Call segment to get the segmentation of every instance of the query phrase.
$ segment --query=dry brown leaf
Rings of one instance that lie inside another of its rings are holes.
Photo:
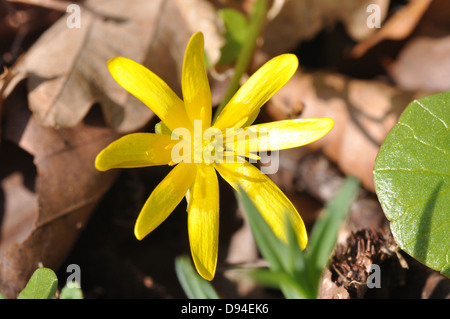
[[[371,48],[380,42],[387,39],[394,40],[401,40],[409,36],[413,31],[428,8],[432,1],[433,0],[410,0],[410,2],[398,11],[390,18],[386,22],[378,31],[368,38],[355,46],[352,51],[353,57],[357,58],[363,55]]]
[[[42,266],[57,269],[64,260],[99,200],[111,185],[115,178],[117,172],[105,173],[98,172],[94,166],[94,160],[97,153],[118,136],[111,129],[100,126],[91,126],[81,123],[72,128],[58,130],[40,126],[27,108],[25,85],[19,84],[5,102],[4,135],[2,146],[1,161],[6,163],[1,168],[3,201],[0,240],[0,290],[7,298],[14,298],[37,267]]]
[[[345,0],[341,1],[329,0],[286,0],[283,6],[277,16],[267,24],[263,33],[264,42],[263,51],[271,55],[277,55],[293,49],[297,46],[299,42],[312,39],[316,35],[323,29],[333,26],[338,22],[342,22],[347,32],[354,40],[358,41],[367,37],[374,32],[374,29],[368,27],[366,22],[369,15],[366,11],[369,4],[375,4],[379,6],[381,11],[381,21],[385,18],[389,4],[389,0],[367,0],[361,1]]]
[[[209,62],[214,66],[220,58],[221,53],[221,49],[225,42],[224,38],[221,31],[222,25],[221,27],[222,22],[219,20],[214,7],[209,1],[203,0],[176,0],[176,3],[188,29],[192,32],[201,31],[203,32],[205,40],[205,49]]]
[[[1,126],[2,120],[1,122],[2,117],[3,103],[3,98],[6,87],[10,81],[11,76],[9,70],[5,68],[4,70],[0,70],[1,74],[0,72],[0,137],[1,135]]]
[[[421,36],[410,40],[400,53],[398,57],[388,68],[389,73],[399,87],[408,90],[420,90],[420,89],[439,92],[450,90],[450,36],[439,38]]]
[[[15,242],[23,241],[30,232],[37,208],[37,197],[35,191],[35,180],[36,170],[33,161],[32,156],[27,153],[14,144],[3,141],[0,147],[1,195],[0,200],[1,210],[0,247],[5,247],[10,245]],[[31,222],[23,223],[24,220]]]
[[[40,123],[46,126],[57,127],[73,127],[81,121],[95,102],[100,103],[106,122],[111,126],[122,132],[134,131],[146,124],[153,115],[140,101],[130,95],[113,80],[106,67],[106,61],[115,56],[125,56],[148,66],[177,90],[179,83],[184,50],[190,36],[193,32],[205,29],[211,34],[213,7],[205,8],[196,16],[197,24],[208,20],[209,24],[198,26],[193,30],[193,23],[187,24],[185,14],[193,10],[189,5],[197,6],[199,1],[156,0],[152,1],[142,0],[123,1],[119,0],[100,1],[96,0],[87,0],[81,8],[81,28],[68,28],[67,21],[69,14],[57,21],[50,29],[46,31],[25,56],[22,71],[28,76],[29,104]],[[215,48],[218,44],[211,44],[208,48]]]
[[[276,120],[299,117],[300,113],[302,118],[310,118],[331,117],[335,122],[332,131],[323,138],[309,145],[313,150],[321,149],[332,161],[336,163],[343,173],[358,177],[369,191],[374,191],[372,169],[380,146],[389,130],[396,122],[403,109],[414,99],[426,93],[404,91],[388,85],[374,81],[352,79],[342,75],[323,72],[311,73],[305,73],[297,72],[291,79],[272,99],[267,106],[267,113]]]
[[[117,128],[126,130],[132,123],[139,127],[152,115],[136,99],[130,98],[127,93],[119,89],[106,68],[106,61],[117,55],[123,55],[141,62],[145,57],[145,52],[156,28],[157,14],[163,1],[148,1],[133,0],[132,3],[120,1],[87,1],[86,6],[95,8],[96,12],[100,11],[104,16],[97,15],[84,7],[81,10],[81,28],[70,28],[66,25],[69,14],[64,16],[45,32],[27,53],[23,62],[24,71],[28,76],[29,106],[43,125],[57,127],[72,127],[79,123],[95,102],[100,102],[104,108],[104,114],[108,123]]]
[[[11,160],[2,167],[1,182],[3,198],[2,202],[0,256],[0,291],[8,297],[15,297],[22,288],[33,271],[40,266],[57,269],[70,250],[97,203],[115,179],[116,172],[101,173],[94,168],[94,159],[99,151],[118,136],[117,131],[124,132],[138,129],[152,117],[153,113],[139,101],[130,95],[114,81],[107,71],[106,62],[109,58],[119,55],[126,56],[145,64],[166,81],[177,93],[181,93],[180,84],[182,64],[185,47],[192,33],[207,28],[211,33],[212,25],[200,26],[196,25],[211,16],[212,7],[203,7],[203,12],[195,12],[196,21],[192,21],[191,6],[196,6],[204,0],[185,2],[176,0],[158,1],[135,0],[126,2],[118,0],[100,1],[91,0],[83,3],[80,29],[67,29],[65,16],[56,22],[12,69],[15,75],[9,86],[2,89],[5,109],[3,141],[7,140],[2,149],[0,160]],[[106,121],[113,129],[105,127],[97,113],[93,112],[86,116],[94,103],[99,103]],[[216,47],[206,40],[206,50],[212,50]]]
[[[386,61],[385,66],[389,74],[393,79],[397,86],[409,90],[416,90],[421,89],[440,92],[450,90],[450,21],[448,18],[450,14],[450,7],[448,1],[442,0],[434,0],[430,5],[410,39],[402,48],[394,61]]]

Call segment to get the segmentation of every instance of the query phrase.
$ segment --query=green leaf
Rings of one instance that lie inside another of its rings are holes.
[[[54,298],[56,293],[58,282],[57,276],[51,269],[47,268],[38,268],[33,274],[28,282],[26,286],[20,293],[17,298],[20,299],[50,299]]]
[[[211,284],[211,283],[201,277],[194,268],[190,259],[188,256],[182,256],[176,258],[175,263],[176,274],[181,285],[188,298],[193,299],[220,299],[217,293]]]
[[[309,243],[309,247],[310,257],[316,271],[322,271],[326,266],[332,253],[336,243],[339,230],[341,225],[347,216],[351,206],[357,194],[359,187],[359,181],[353,177],[347,177],[337,193],[330,202],[327,203],[323,213],[316,221],[310,236]]]
[[[359,182],[356,178],[347,177],[338,193],[326,207],[325,212],[318,220],[314,226],[306,252],[301,250],[291,223],[287,223],[287,234],[288,242],[284,243],[277,238],[258,211],[254,204],[243,190],[239,189],[238,199],[243,207],[249,222],[255,240],[262,255],[270,263],[270,271],[255,272],[252,277],[272,287],[277,281],[280,288],[286,298],[316,298],[318,291],[322,272],[328,261],[336,242],[340,226],[348,214],[349,209],[357,194],[359,187]],[[271,271],[274,277],[270,277]]]
[[[74,281],[69,283],[68,283],[62,288],[60,296],[60,299],[83,299],[84,297],[81,288],[78,283],[79,282]]]
[[[288,250],[287,257],[288,265],[287,270],[288,268],[290,274],[294,277],[299,277],[303,276],[307,266],[306,264],[307,262],[305,253],[302,250],[298,242],[297,236],[294,228],[292,223],[288,222],[286,226],[287,230],[288,246],[287,244]]]
[[[239,189],[239,193],[236,195],[245,212],[256,243],[262,255],[269,263],[270,270],[259,270],[252,274],[252,278],[269,286],[274,286],[278,281],[278,286],[281,290],[286,298],[294,299],[305,298],[316,298],[309,280],[305,265],[306,261],[303,253],[298,245],[298,241],[291,223],[287,223],[288,243],[283,242],[277,237],[261,215],[256,207],[244,190]]]
[[[290,281],[291,279],[285,272],[272,270],[263,268],[259,268],[252,270],[248,271],[248,276],[252,279],[257,283],[267,287],[280,289],[281,284]]]
[[[248,35],[249,23],[246,17],[242,13],[237,10],[230,8],[226,8],[218,11],[218,15],[222,18],[226,31],[224,36],[225,40],[225,43],[221,50],[221,57],[217,64],[224,65],[232,62],[236,60],[241,50],[242,46],[246,40]]]
[[[450,136],[449,132],[450,120],[450,91],[415,100],[407,107],[401,116],[398,123],[391,129],[381,147],[375,163],[374,174],[375,189],[385,214],[391,223],[391,229],[396,241],[401,248],[416,259],[430,267],[450,277],[450,163]]]
[[[257,283],[267,287],[280,289],[285,297],[289,299],[304,299],[311,298],[307,290],[306,292],[302,285],[298,285],[288,273],[281,271],[277,271],[265,269],[258,269],[250,272],[250,277]]]
[[[308,298],[317,298],[322,274],[329,261],[337,240],[339,230],[343,222],[347,216],[351,206],[359,190],[359,181],[353,177],[347,177],[337,193],[330,202],[327,203],[325,209],[316,221],[312,230],[307,248],[304,254],[305,264],[304,270],[300,273],[296,275],[296,279],[304,289],[307,294]]]
[[[302,250],[298,243],[297,237],[292,223],[287,223],[288,246],[289,248],[288,259],[291,265],[290,274],[292,278],[291,283],[294,281],[295,285],[289,285],[283,284],[281,287],[284,295],[288,298],[296,298],[313,299],[317,298],[318,290],[320,283],[321,276],[323,268],[318,269],[315,264],[314,255],[312,258],[310,249]]]

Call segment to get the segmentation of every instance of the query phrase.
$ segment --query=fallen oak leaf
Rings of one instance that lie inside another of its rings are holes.
[[[100,174],[93,165],[96,154],[113,140],[117,138],[117,133],[103,126],[89,126],[81,122],[76,127],[58,130],[41,126],[33,117],[24,100],[26,90],[23,82],[18,85],[5,102],[4,134],[3,138],[23,153],[1,152],[2,160],[15,154],[18,158],[9,158],[10,161],[20,160],[19,155],[24,153],[31,157],[35,166],[35,170],[22,168],[22,173],[3,174],[2,187],[5,198],[5,202],[1,228],[0,255],[0,291],[9,298],[14,298],[25,285],[28,278],[40,264],[56,270],[64,260],[81,231],[84,227],[98,202],[114,181],[117,173],[107,174]],[[25,184],[27,180],[34,181],[32,187],[27,188]],[[6,165],[2,170],[15,169]]]
[[[110,142],[118,137],[116,132],[101,125],[87,125],[88,121],[83,112],[88,112],[94,100],[86,102],[81,111],[75,109],[81,106],[77,101],[78,93],[90,88],[91,98],[100,94],[101,105],[107,120],[118,117],[120,124],[109,121],[116,130],[134,130],[146,121],[143,114],[129,109],[130,118],[125,118],[129,126],[125,125],[123,119],[114,107],[127,108],[128,93],[118,87],[112,88],[112,95],[123,97],[124,103],[107,103],[110,98],[96,87],[98,81],[91,82],[75,77],[83,77],[84,73],[71,68],[71,61],[66,61],[63,56],[52,60],[49,49],[51,45],[57,58],[61,49],[48,33],[40,39],[46,44],[32,52],[27,58],[33,55],[36,62],[49,66],[49,70],[38,69],[42,74],[33,73],[22,65],[16,65],[14,71],[24,71],[16,77],[15,84],[6,96],[8,100],[8,115],[5,119],[5,139],[14,143],[33,156],[37,174],[34,198],[32,193],[30,201],[33,205],[25,205],[20,214],[16,214],[17,209],[5,211],[6,220],[11,220],[11,214],[20,219],[1,226],[18,225],[23,228],[19,238],[10,238],[0,241],[0,291],[13,298],[24,285],[26,279],[37,266],[42,265],[56,269],[64,259],[93,210],[96,204],[112,183],[116,174],[100,174],[93,166],[95,155]],[[179,86],[178,72],[181,68],[181,64],[176,64],[170,60],[182,61],[185,46],[191,34],[190,28],[180,28],[184,22],[181,12],[182,8],[180,2],[169,0],[162,2],[160,9],[151,11],[156,17],[151,34],[151,43],[145,45],[144,56],[136,59],[150,65],[155,65],[151,68],[169,83],[174,82]],[[30,84],[30,89],[40,89],[42,102],[52,97],[59,101],[65,96],[64,106],[73,108],[78,113],[59,116],[58,112],[52,114],[53,108],[41,110],[43,115],[51,114],[50,119],[55,116],[47,126],[43,126],[42,119],[34,107],[34,117],[29,112],[25,101],[19,99],[28,95],[30,104],[39,101],[30,95],[19,80],[26,78]],[[97,23],[109,23],[119,28],[118,24],[127,22],[101,19],[97,11],[83,21],[90,22],[93,27]],[[22,186],[20,177],[15,175],[7,182],[1,184],[8,186],[8,193],[13,194],[13,186],[20,190]],[[54,120],[63,118],[72,121],[70,127],[63,127]],[[148,120],[152,115],[151,111],[140,102],[136,100],[137,105],[141,106]],[[58,30],[63,31],[65,21],[62,19],[53,26]],[[97,58],[98,66],[106,69],[106,59]],[[60,74],[56,72],[61,65],[69,68],[67,73]],[[70,53],[73,43],[62,41],[68,46],[61,48]],[[86,35],[82,33],[75,45],[82,45]],[[79,87],[69,88],[64,81],[71,81]],[[113,54],[120,54],[122,47],[129,42],[121,42],[120,47]],[[112,16],[114,12],[102,11],[103,17]],[[9,236],[13,231],[9,229],[2,233]],[[58,32],[51,30],[54,36],[59,36]],[[95,74],[96,79],[101,78],[101,74]],[[13,195],[9,202],[17,198]],[[90,33],[92,28],[83,31]],[[110,0],[109,4],[119,2]],[[120,2],[123,9],[125,2]],[[51,91],[52,86],[57,92]],[[171,78],[165,78],[168,73]]]
[[[43,70],[49,77],[49,84],[40,76],[29,72],[20,63],[14,66],[14,71],[19,73],[5,95],[8,106],[4,122],[6,127],[4,138],[12,142],[33,157],[36,168],[35,187],[30,195],[30,205],[15,205],[16,209],[12,209],[4,212],[7,223],[2,225],[3,235],[9,235],[14,232],[10,227],[22,226],[19,237],[2,238],[0,245],[0,290],[8,297],[14,297],[23,287],[34,269],[40,265],[56,269],[64,259],[99,200],[115,179],[115,173],[107,174],[96,171],[93,164],[95,155],[108,144],[117,137],[117,133],[101,124],[92,124],[92,121],[99,120],[99,116],[87,117],[81,113],[89,111],[90,106],[78,114],[79,118],[72,123],[72,127],[58,128],[42,125],[36,112],[31,116],[27,103],[22,99],[28,95],[30,104],[32,99],[21,80],[25,78],[32,83],[31,89],[48,84],[48,95],[55,97],[54,92],[49,89],[53,86],[58,90],[58,73],[52,74],[51,70]],[[181,61],[185,46],[191,34],[190,28],[180,28],[184,22],[181,12],[181,4],[173,0],[168,0],[157,10],[151,11],[156,17],[150,43],[146,49],[141,59],[169,83],[176,82],[175,89],[180,89],[178,75],[182,65],[172,61]],[[136,101],[146,114],[129,111],[133,119],[127,118],[128,127],[120,122],[117,130],[134,129],[146,121],[142,117],[152,118],[152,112],[140,102]],[[14,175],[2,184],[8,192],[8,204],[16,200],[15,189],[23,190],[21,176]],[[126,110],[126,102],[131,97],[114,82],[115,87],[112,94],[121,97],[125,102],[119,103],[101,104],[105,115],[116,116],[106,108],[118,106]],[[36,62],[52,66],[58,61],[62,64],[66,63],[63,57],[52,61],[44,45],[40,50],[42,61],[35,55]],[[76,99],[78,91],[72,87],[73,98],[65,105],[75,108],[80,106]],[[90,86],[91,82],[72,79],[79,85]],[[109,23],[119,28],[117,20],[100,20]],[[89,93],[103,94],[94,85]],[[57,57],[61,49],[54,43],[54,53]],[[99,59],[99,67],[106,69],[105,61]],[[118,54],[126,42],[122,42],[119,49],[113,53]],[[46,44],[52,43],[51,38],[47,36]],[[69,51],[73,44],[66,41]],[[59,95],[67,93],[57,90]],[[11,216],[18,219],[11,221]],[[100,96],[106,100],[110,97]],[[59,88],[68,89],[64,85]],[[106,17],[109,11],[104,11]],[[40,97],[45,101],[45,95]]]
[[[133,4],[120,1],[101,2],[87,1],[86,5],[97,8],[97,12],[103,10],[105,17],[122,15],[123,21],[105,19],[89,10],[81,10],[81,28],[68,28],[67,23],[68,15],[64,16],[43,34],[24,56],[23,71],[28,76],[29,106],[41,124],[46,126],[59,127],[73,127],[81,121],[95,102],[100,102],[104,108],[103,112],[107,122],[113,127],[128,130],[131,121],[135,126],[142,126],[152,115],[146,107],[117,88],[105,65],[107,60],[117,55],[122,54],[141,61],[145,58],[145,51],[155,29],[156,16],[162,1],[148,1],[133,0]],[[140,29],[147,29],[145,33],[139,32]]]
[[[188,23],[188,17],[183,15],[185,3],[175,0],[159,0],[151,1],[141,0],[123,1],[119,0],[101,1],[87,0],[81,8],[80,28],[69,28],[67,24],[70,15],[65,15],[42,35],[25,56],[23,65],[20,69],[28,77],[29,97],[29,106],[41,124],[57,128],[64,127],[72,127],[78,124],[88,112],[94,103],[100,103],[106,123],[120,132],[128,132],[140,129],[153,117],[153,113],[141,102],[120,87],[110,75],[106,67],[106,61],[116,56],[125,56],[148,66],[169,84],[178,83],[183,51],[192,31],[192,22]],[[214,11],[203,10],[204,17]],[[211,30],[211,23],[205,27]]]
[[[0,247],[4,247],[16,242],[24,240],[31,230],[37,207],[37,197],[35,191],[35,182],[36,170],[34,165],[32,156],[13,143],[4,140],[0,146],[0,178],[1,182],[0,195],[0,205],[1,209],[0,216],[1,227],[0,228]],[[30,223],[23,223],[22,220],[30,220]]]

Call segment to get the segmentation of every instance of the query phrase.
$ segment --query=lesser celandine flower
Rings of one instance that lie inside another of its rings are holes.
[[[156,133],[137,133],[126,135],[112,143],[98,154],[95,164],[97,169],[103,171],[110,169],[164,165],[175,166],[154,190],[142,208],[135,225],[135,236],[140,240],[161,224],[182,200],[185,195],[188,202],[187,209],[188,231],[192,257],[197,270],[204,279],[212,280],[216,269],[218,250],[219,208],[219,189],[216,171],[236,190],[240,187],[248,194],[278,237],[286,241],[285,221],[289,220],[293,224],[300,246],[304,248],[307,243],[307,235],[304,224],[293,204],[269,178],[244,158],[258,158],[255,152],[273,151],[295,147],[309,143],[322,137],[333,127],[332,119],[297,119],[250,126],[261,108],[291,77],[297,69],[298,61],[295,55],[284,54],[270,60],[248,79],[220,113],[215,122],[211,124],[212,112],[211,94],[204,62],[204,42],[202,33],[195,33],[186,48],[182,72],[182,101],[163,80],[142,65],[123,57],[117,57],[108,61],[108,68],[115,80],[123,87],[149,107],[160,118],[163,129]]]

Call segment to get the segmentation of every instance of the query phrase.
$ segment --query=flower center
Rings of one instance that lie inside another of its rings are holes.
[[[194,131],[192,132],[186,129],[177,129],[172,132],[176,134],[176,136],[172,135],[172,139],[175,139],[179,141],[172,149],[172,162],[175,163],[183,162],[188,163],[200,163],[209,165],[215,162],[224,162],[224,145],[225,139],[222,132],[219,128],[210,127],[203,132],[201,129],[197,130],[194,124]]]
[[[215,135],[210,136],[203,136],[200,147],[198,147],[199,142],[198,144],[194,139],[193,144],[193,152],[194,154],[193,159],[194,163],[201,163],[209,165],[215,162],[219,162],[223,155],[223,140]]]

